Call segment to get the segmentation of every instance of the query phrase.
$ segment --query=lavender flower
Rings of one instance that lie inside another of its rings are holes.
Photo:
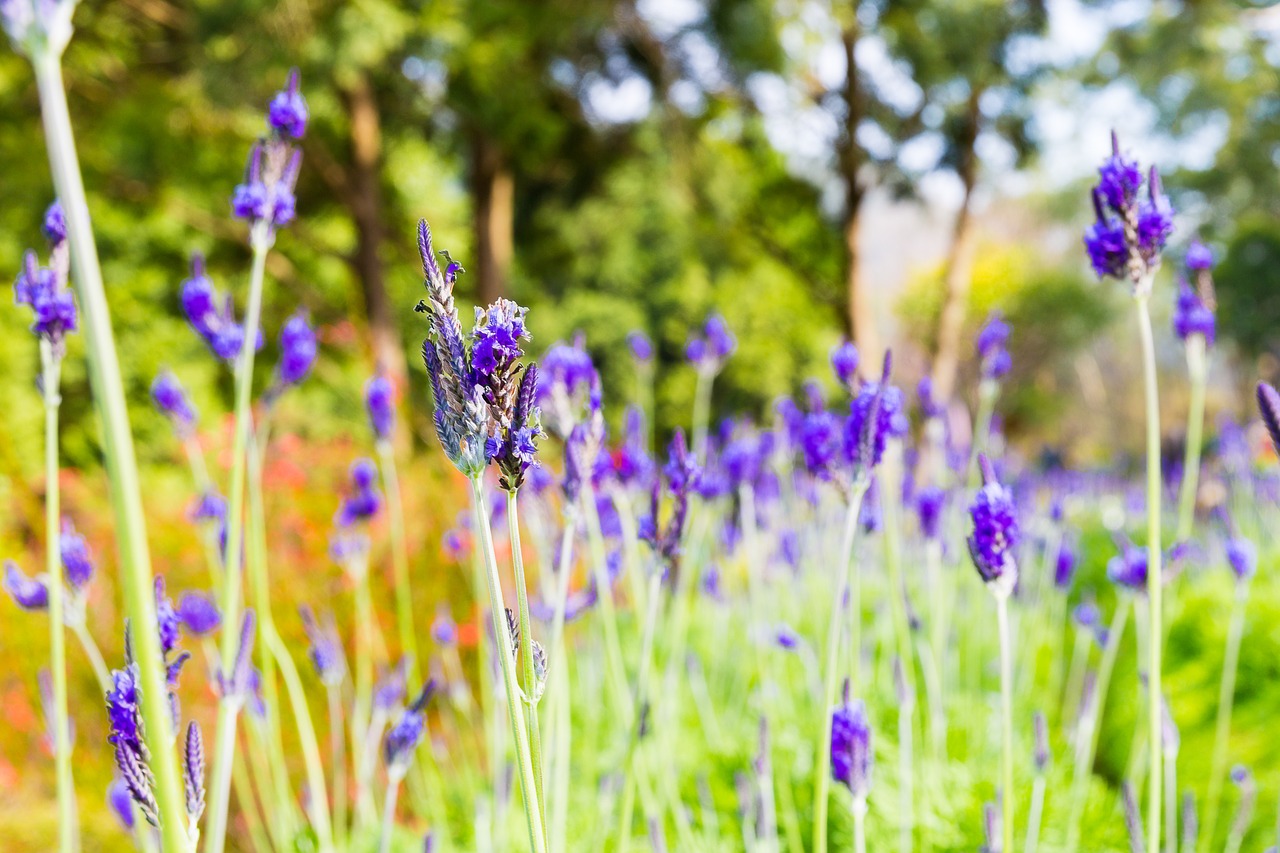
[[[1118,138],[1112,133],[1112,154],[1099,169],[1100,181],[1092,192],[1097,221],[1086,230],[1084,241],[1092,265],[1099,278],[1108,277],[1131,281],[1140,296],[1149,290],[1149,278],[1159,266],[1160,254],[1173,230],[1173,213],[1171,205],[1161,191],[1158,175],[1151,168],[1146,180],[1146,197],[1141,197],[1143,174],[1137,162],[1126,158],[1120,150]]]
[[[212,597],[206,593],[187,591],[180,596],[176,609],[176,614],[181,627],[194,637],[209,635],[221,625],[221,614]]]
[[[1033,720],[1034,749],[1033,756],[1033,763],[1036,773],[1043,775],[1047,769],[1051,759],[1046,720],[1042,712],[1037,711],[1034,715]]]
[[[407,687],[406,683],[407,669],[406,661],[402,658],[396,665],[386,668],[375,683],[373,691],[373,705],[375,709],[383,713],[388,713],[400,705],[404,698]]]
[[[859,353],[856,346],[850,341],[845,341],[836,347],[831,354],[831,365],[837,380],[843,387],[852,388],[856,378],[856,374],[859,363]]]
[[[1007,374],[1012,366],[1011,357],[1006,347],[1012,330],[1000,311],[992,311],[976,338],[976,347],[981,363],[981,371],[984,379],[997,380]]]
[[[128,787],[124,781],[117,776],[107,787],[107,803],[111,811],[115,814],[121,825],[127,831],[132,831],[135,825],[135,819],[133,807],[133,800]]]
[[[700,372],[713,375],[719,372],[736,349],[736,339],[729,329],[723,317],[718,314],[713,314],[706,319],[701,336],[695,334],[690,337],[686,345],[686,357]]]
[[[23,270],[14,282],[15,304],[30,306],[34,316],[34,321],[30,328],[37,336],[48,342],[59,356],[63,353],[65,336],[78,328],[78,317],[73,295],[65,286],[66,275],[64,262],[55,257],[53,268],[39,266],[34,252],[29,251],[24,255]]]
[[[1187,269],[1198,272],[1211,270],[1215,264],[1214,254],[1210,248],[1197,239],[1193,239],[1188,247],[1185,257],[1184,262]]]
[[[678,573],[683,535],[688,513],[689,494],[696,488],[700,473],[696,460],[689,451],[682,431],[677,428],[669,446],[669,460],[664,469],[664,476],[673,499],[673,510],[665,528],[659,525],[661,482],[655,482],[652,491],[650,515],[641,521],[640,538],[649,543],[666,567],[670,577],[674,579]]]
[[[456,642],[457,634],[456,624],[447,608],[442,604],[437,610],[435,618],[431,626],[431,634],[436,643],[442,646],[451,646]]]
[[[63,517],[59,538],[59,544],[66,580],[73,592],[78,592],[88,584],[94,573],[93,560],[86,541],[77,531],[70,519]]]
[[[300,310],[287,320],[281,330],[280,341],[281,351],[280,360],[276,370],[276,381],[280,387],[300,384],[309,373],[317,357],[317,341],[314,329],[310,326],[306,313]]]
[[[383,752],[389,776],[397,780],[402,779],[408,769],[413,753],[425,736],[426,729],[425,708],[436,689],[435,680],[431,679],[426,684],[417,698],[405,711],[398,722],[389,730],[384,741]]]
[[[342,501],[335,517],[335,524],[340,528],[347,528],[359,522],[369,521],[379,512],[382,502],[382,497],[376,486],[379,471],[371,459],[363,458],[356,460],[349,469],[353,489]]]
[[[237,708],[242,707],[252,693],[251,680],[252,671],[251,658],[255,635],[255,617],[253,609],[246,609],[242,621],[242,625],[236,654],[229,672],[224,671],[219,667],[214,679],[215,685],[223,701],[230,703]]]
[[[990,461],[984,454],[979,457],[984,482],[969,507],[973,530],[967,541],[971,557],[983,581],[999,595],[1009,595],[1016,586],[1018,571],[1013,551],[1019,539],[1019,527],[1012,492],[998,481]]]
[[[945,402],[937,399],[934,392],[932,377],[927,375],[921,378],[917,386],[917,396],[922,416],[926,419],[941,418],[945,413]]]
[[[1172,322],[1174,331],[1178,338],[1184,341],[1194,335],[1201,335],[1207,345],[1213,345],[1215,338],[1215,318],[1213,313],[1199,294],[1186,280],[1181,280]]]
[[[845,422],[844,441],[845,459],[852,463],[855,478],[866,478],[881,461],[889,439],[905,435],[909,426],[903,410],[903,398],[900,390],[888,384],[892,361],[890,353],[886,352],[880,381],[864,383],[851,406],[849,415]]]
[[[206,273],[203,256],[195,254],[191,262],[191,276],[181,284],[181,299],[183,310],[191,326],[206,342],[214,354],[224,361],[233,362],[243,350],[245,330],[235,321],[233,300],[230,296],[219,293]],[[258,329],[254,349],[260,349],[262,345],[262,334]]]
[[[395,422],[395,399],[394,388],[389,377],[381,370],[367,382],[365,389],[365,401],[371,427],[377,441],[389,441],[393,433]]]
[[[871,744],[871,731],[862,701],[852,703],[848,700],[846,687],[846,700],[834,709],[831,716],[831,766],[832,778],[837,782],[846,786],[856,798],[865,799],[869,791],[874,760]]]
[[[514,493],[523,485],[526,471],[537,463],[535,439],[542,434],[539,409],[535,404],[538,382],[538,365],[531,363],[525,369],[517,387],[514,402],[510,409],[510,417],[498,426],[488,439],[486,454],[497,463],[500,473],[499,484],[505,490]]]
[[[1069,541],[1064,540],[1060,543],[1054,566],[1054,586],[1061,590],[1065,590],[1070,588],[1079,560],[1076,551]]]
[[[48,591],[45,581],[38,578],[33,579],[24,574],[20,568],[13,561],[5,561],[3,587],[18,606],[26,610],[43,610],[48,608]]]
[[[227,502],[223,497],[215,492],[210,491],[201,495],[190,512],[191,519],[198,524],[206,524],[211,526],[215,532],[219,555],[226,554],[228,533],[227,528]]]
[[[201,731],[194,721],[189,723],[186,734],[183,755],[183,780],[186,812],[191,826],[195,827],[204,810],[205,804],[205,788],[204,784],[205,766],[203,741]]]
[[[57,248],[67,240],[67,228],[64,210],[59,200],[54,200],[46,210],[41,227],[41,231],[52,248]]]
[[[296,214],[296,199],[294,191],[301,163],[301,152],[290,143],[290,139],[301,138],[308,117],[306,104],[298,89],[298,76],[295,69],[290,75],[286,89],[275,96],[268,109],[269,136],[254,145],[251,151],[244,181],[235,188],[231,202],[233,215],[237,218],[246,219],[256,228],[261,224],[265,229],[265,239],[270,240],[275,231],[291,222]]]
[[[526,309],[502,298],[485,310],[477,309],[476,324],[469,340],[463,338],[451,291],[461,267],[444,254],[449,266],[442,273],[436,260],[426,220],[419,222],[419,245],[428,296],[415,309],[429,316],[429,333],[423,343],[423,355],[430,379],[435,406],[435,429],[448,458],[468,477],[476,477],[509,444],[528,456],[533,432],[512,437],[512,432],[535,427],[531,404],[525,411],[526,423],[514,423],[521,387],[521,340],[529,337],[524,322]]]
[[[150,754],[144,739],[140,702],[139,672],[136,664],[129,660],[124,668],[111,671],[112,685],[106,694],[109,729],[108,741],[114,748],[117,768],[134,804],[145,819],[154,826],[159,826],[158,809],[154,794],[154,780],[149,765]]]
[[[1237,536],[1228,540],[1226,544],[1226,555],[1228,563],[1238,582],[1244,583],[1251,579],[1256,571],[1257,565],[1257,549],[1251,541],[1242,537]]]
[[[285,89],[274,96],[268,107],[268,123],[271,129],[282,136],[286,136],[301,140],[304,134],[309,116],[307,104],[299,90],[299,75],[297,69],[292,69],[289,75]]]
[[[346,670],[346,659],[332,617],[328,617],[323,625],[318,623],[310,607],[302,606],[299,610],[310,645],[309,655],[322,683],[331,688],[340,686],[345,678]]]
[[[1110,559],[1107,566],[1107,577],[1114,583],[1138,593],[1146,592],[1149,567],[1147,550],[1135,545],[1125,537],[1120,544],[1120,553]]]
[[[586,350],[583,337],[578,335],[572,345],[557,342],[547,350],[540,363],[540,380],[538,384],[536,402],[543,413],[549,430],[564,441],[578,423],[589,417],[600,408],[601,392],[599,375],[589,354]]]
[[[1261,417],[1265,425],[1274,449],[1280,455],[1280,393],[1277,393],[1276,389],[1266,382],[1259,382],[1256,388],[1257,403]]]
[[[192,434],[196,418],[196,413],[177,377],[171,372],[166,370],[157,375],[151,386],[151,395],[156,408],[169,419],[179,438],[185,439]]]
[[[946,493],[939,487],[925,487],[919,491],[916,497],[916,506],[920,530],[925,539],[931,541],[938,541],[941,530],[942,513],[946,499]]]
[[[639,330],[634,330],[627,335],[628,346],[633,357],[637,362],[646,363],[652,360],[654,354],[652,342],[644,332]]]

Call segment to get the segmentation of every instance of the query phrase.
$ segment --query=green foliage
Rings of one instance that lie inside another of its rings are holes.
[[[1272,217],[1252,216],[1238,222],[1224,259],[1213,272],[1218,303],[1218,328],[1220,334],[1235,341],[1244,353],[1253,356],[1276,352],[1280,337],[1275,318],[1280,315],[1280,229]]]
[[[1001,409],[1006,425],[1025,430],[1038,430],[1056,421],[1072,400],[1058,391],[1073,355],[1102,335],[1114,314],[1115,294],[1083,278],[1078,268],[1049,264],[1032,249],[989,245],[979,248],[973,269],[962,342],[972,342],[991,311],[1001,310],[1014,331],[1009,345],[1014,367],[1006,382]],[[935,269],[919,275],[903,293],[897,309],[910,339],[931,350],[942,304],[941,269]],[[965,358],[958,388],[976,388],[978,367],[972,358]]]

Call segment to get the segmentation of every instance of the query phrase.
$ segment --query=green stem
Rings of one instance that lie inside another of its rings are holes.
[[[989,439],[995,404],[999,393],[999,383],[992,379],[983,379],[979,386],[979,405],[975,420],[974,431],[966,479],[970,489],[975,488],[980,484],[979,455],[985,451]]]
[[[706,447],[710,416],[711,393],[715,377],[714,373],[710,373],[698,368],[696,382],[693,415],[693,448],[697,462],[701,465],[705,462],[707,449]]]
[[[826,646],[823,699],[819,724],[821,735],[815,764],[814,791],[814,853],[826,853],[827,848],[830,777],[831,726],[830,715],[836,701],[842,621],[844,590],[852,587],[856,573],[853,568],[852,557],[860,508],[866,491],[866,483],[855,484],[849,499],[837,573],[837,584],[832,599]],[[853,630],[857,633],[860,620],[860,603],[857,596],[851,596]],[[859,677],[856,662],[853,669],[855,679]],[[853,684],[856,691],[860,687],[856,679]],[[861,656],[855,651],[855,659]]]
[[[1136,301],[1144,370],[1144,394],[1146,414],[1147,466],[1148,569],[1147,588],[1149,606],[1148,675],[1148,717],[1150,761],[1148,782],[1147,851],[1160,851],[1162,794],[1161,714],[1163,625],[1162,580],[1160,432],[1158,386],[1152,329],[1148,304],[1147,289],[1142,289]]]
[[[868,809],[865,796],[858,796],[853,799],[852,810],[854,827],[855,853],[866,853],[865,821]]]
[[[247,450],[252,434],[251,416],[253,370],[256,350],[255,345],[260,319],[265,262],[271,243],[269,227],[264,221],[254,224],[251,234],[252,260],[243,346],[235,364],[235,422],[231,466],[231,487],[229,496],[227,545],[223,563],[222,629],[220,653],[222,671],[231,672],[237,652],[240,622],[244,515],[247,474]],[[234,761],[237,719],[242,702],[239,697],[224,696],[219,703],[215,757],[209,790],[208,853],[222,853],[225,843],[230,797],[231,765]]]
[[[389,853],[392,833],[395,822],[396,803],[401,782],[401,778],[393,778],[390,782],[388,792],[385,800],[379,839],[379,853]]]
[[[1199,850],[1206,851],[1211,848],[1219,815],[1223,785],[1226,776],[1231,724],[1239,656],[1243,633],[1248,588],[1246,584],[1240,582],[1237,586],[1229,624],[1219,695],[1205,815],[1199,842]]]
[[[48,341],[41,339],[39,345],[43,366],[41,381],[45,403],[45,442],[46,484],[45,506],[46,538],[46,563],[50,636],[50,665],[53,693],[53,717],[51,721],[56,773],[57,806],[59,826],[59,851],[70,853],[78,846],[76,835],[75,793],[72,775],[68,711],[63,597],[65,593],[60,536],[60,501],[58,428],[60,397],[60,375],[61,361]]]
[[[1202,445],[1207,376],[1207,359],[1206,342],[1203,335],[1196,334],[1187,339],[1186,351],[1190,384],[1190,393],[1183,474],[1180,495],[1176,542],[1186,541],[1192,534],[1196,504]]]
[[[51,173],[66,218],[73,282],[81,311],[80,320],[85,336],[90,381],[102,425],[103,447],[122,569],[126,611],[131,621],[142,690],[142,717],[150,736],[156,801],[160,815],[163,847],[166,853],[189,850],[184,802],[176,760],[165,669],[159,644],[152,575],[138,472],[116,348],[70,120],[58,56],[38,52],[32,59],[38,88]]]
[[[533,774],[539,802],[545,804],[542,746],[538,712],[538,702],[535,698],[537,683],[533,653],[532,622],[530,616],[519,521],[517,491],[508,491],[507,504],[508,534],[512,553],[513,570],[515,576],[520,634],[520,658],[523,668],[524,688],[526,692],[525,709]],[[545,844],[546,828],[544,823],[541,827]]]
[[[506,609],[502,591],[491,529],[485,507],[481,477],[471,477],[473,512],[477,530],[481,537],[492,620],[508,709],[508,713],[519,766],[519,779],[524,802],[530,846],[534,853],[546,853],[546,845],[542,830],[543,824],[537,785],[534,775],[524,715],[520,711],[520,688],[516,678],[511,639],[505,615]],[[602,589],[602,600],[608,597]]]
[[[1105,707],[1109,684],[1128,616],[1130,601],[1125,597],[1117,601],[1114,615],[1108,628],[1107,639],[1090,708],[1085,710],[1079,737],[1080,746],[1077,752],[1074,770],[1071,807],[1066,848],[1069,853],[1075,853],[1079,848],[1081,823],[1099,735],[1102,713]]]
[[[341,698],[341,687],[328,685],[327,690],[330,739],[330,755],[334,809],[334,826],[335,840],[340,847],[344,845],[347,838],[347,804],[348,800],[344,724],[344,717]]]
[[[291,793],[280,720],[280,699],[276,679],[276,658],[265,639],[267,630],[274,631],[274,619],[270,607],[265,513],[262,478],[262,458],[269,439],[269,418],[264,417],[260,425],[258,438],[250,443],[248,451],[249,481],[249,525],[250,558],[247,568],[257,618],[258,632],[257,645],[264,699],[267,708],[265,741],[268,746],[276,804],[273,820],[273,832],[284,835],[292,835],[296,827],[296,807]],[[310,715],[309,707],[305,703],[300,707],[294,706],[294,715]],[[210,534],[216,535],[211,527]]]
[[[72,624],[72,629],[89,659],[100,686],[105,694],[111,687],[111,678],[104,658],[98,646],[83,624]]]
[[[1002,758],[1001,824],[1003,841],[1002,850],[1013,851],[1014,823],[1013,744],[1012,690],[1013,684],[1011,640],[1008,615],[1008,594],[996,592],[1000,648],[1001,696]]]
[[[390,441],[379,440],[377,446],[387,498],[392,549],[398,631],[402,654],[407,658],[410,683],[420,683],[420,662],[416,636],[413,623],[413,607],[410,580],[408,552],[402,498],[393,446]]]
[[[1024,848],[1025,853],[1036,853],[1039,843],[1046,791],[1046,781],[1043,774],[1037,774],[1033,784],[1032,797],[1025,843]]]
[[[588,538],[591,550],[591,567],[597,586],[598,600],[605,639],[606,663],[607,674],[616,708],[620,715],[619,722],[624,728],[629,729],[632,721],[633,708],[628,700],[629,693],[618,631],[613,587],[608,576],[605,545],[596,508],[596,497],[593,487],[588,483],[584,483],[581,500],[587,525]]]
[[[293,709],[307,774],[308,785],[311,795],[308,800],[312,825],[316,833],[322,853],[334,850],[331,818],[327,799],[325,795],[326,787],[324,772],[315,730],[300,677],[292,658],[271,621],[264,625],[261,619],[262,639],[266,641],[279,668]]]

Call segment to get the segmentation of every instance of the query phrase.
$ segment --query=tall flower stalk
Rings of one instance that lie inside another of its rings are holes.
[[[527,707],[534,699],[535,682],[527,683],[522,692],[516,669],[522,646],[533,653],[528,629],[514,637],[503,593],[482,479],[490,462],[499,466],[503,489],[516,491],[537,450],[533,442],[541,432],[538,408],[533,404],[536,388],[536,369],[521,366],[521,340],[528,337],[524,321],[526,310],[507,300],[499,300],[487,309],[476,309],[476,323],[468,340],[464,338],[451,291],[462,268],[444,252],[447,267],[440,269],[426,221],[419,222],[418,241],[428,295],[416,308],[429,317],[429,332],[423,343],[423,356],[431,382],[436,433],[449,460],[470,480],[474,528],[480,534],[483,569],[511,729],[517,754],[518,776],[525,808],[530,848],[537,853],[545,853],[547,845],[540,792],[543,786],[536,776]]]
[[[206,305],[198,289],[185,286],[182,300],[193,324],[220,358],[234,359],[235,403],[222,604],[224,623],[220,646],[221,666],[229,671],[237,653],[236,627],[240,619],[248,444],[253,439],[252,395],[255,355],[258,347],[266,258],[274,243],[276,231],[294,219],[296,203],[293,192],[300,164],[300,152],[290,141],[302,138],[308,117],[307,108],[298,90],[297,72],[292,73],[287,88],[276,95],[268,111],[268,134],[251,150],[245,181],[236,187],[231,203],[234,215],[250,223],[249,243],[252,253],[244,326],[237,326],[230,314],[230,300],[222,311],[211,299]],[[239,704],[224,697],[219,706],[209,817],[209,853],[221,853],[225,839]]]
[[[984,456],[979,456],[983,484],[970,505],[969,511],[973,529],[967,541],[970,554],[982,580],[996,601],[1000,656],[1002,754],[1001,759],[1000,789],[1002,850],[1012,851],[1014,834],[1013,741],[1012,696],[1013,683],[1012,662],[1012,640],[1009,628],[1008,602],[1018,582],[1018,567],[1013,553],[1020,536],[1018,521],[1012,494],[997,478],[991,462]]]
[[[1173,210],[1162,190],[1154,167],[1145,176],[1138,163],[1122,154],[1117,137],[1112,134],[1112,154],[1099,169],[1099,182],[1091,194],[1097,219],[1086,231],[1084,241],[1090,261],[1099,278],[1108,277],[1131,284],[1142,356],[1145,412],[1146,418],[1147,587],[1150,614],[1148,629],[1147,700],[1150,765],[1147,792],[1147,848],[1153,852],[1160,850],[1163,773],[1160,736],[1161,720],[1163,625],[1162,579],[1160,432],[1158,382],[1149,301],[1162,250],[1173,231]]]
[[[135,651],[141,690],[141,715],[158,746],[152,758],[157,808],[165,850],[178,851],[190,850],[178,764],[172,749],[171,725],[152,589],[152,575],[138,473],[113,332],[62,78],[61,57],[71,37],[74,1],[25,4],[21,1],[4,11],[3,23],[16,49],[30,60],[36,79],[50,170],[64,214],[70,257],[71,279],[80,308],[91,387],[102,424],[103,446],[122,568],[126,610],[138,636]],[[24,9],[28,14],[10,20],[10,13]]]
[[[901,430],[901,393],[888,384],[892,358],[887,352],[879,381],[864,382],[852,404],[844,424],[843,459],[848,467],[846,490],[849,496],[838,560],[836,584],[828,626],[822,704],[822,736],[816,756],[814,784],[814,848],[817,853],[826,853],[828,840],[828,816],[831,773],[831,728],[826,725],[827,715],[835,704],[839,674],[840,649],[847,608],[852,610],[849,624],[853,641],[852,659],[849,664],[854,686],[859,684],[860,633],[861,613],[860,577],[853,564],[853,553],[860,511],[874,471],[883,458],[890,439]],[[828,445],[825,429],[807,430],[803,448],[808,461],[829,455],[814,445]],[[814,426],[825,423],[825,418],[814,417],[809,422]],[[837,365],[838,377],[843,370]],[[845,604],[846,592],[850,601]]]
[[[1236,582],[1226,641],[1223,666],[1221,676],[1209,778],[1205,806],[1205,817],[1201,839],[1201,849],[1206,850],[1212,845],[1217,826],[1223,788],[1227,771],[1228,751],[1237,672],[1247,606],[1250,581],[1256,569],[1257,558],[1253,543],[1235,536],[1227,544],[1228,560]]]
[[[15,281],[15,302],[29,306],[35,318],[30,330],[37,336],[42,368],[39,382],[45,417],[45,504],[46,564],[45,595],[49,615],[50,637],[49,673],[51,700],[50,728],[55,763],[60,851],[67,853],[77,848],[75,792],[72,778],[70,726],[67,695],[65,624],[74,620],[64,618],[63,536],[60,523],[59,445],[58,436],[61,367],[66,347],[65,336],[77,328],[76,306],[67,285],[69,265],[65,217],[57,201],[48,209],[42,229],[50,243],[50,266],[39,267],[34,251],[24,255],[22,272]],[[88,577],[70,580],[77,589]],[[83,622],[77,613],[74,624]]]
[[[1190,387],[1185,453],[1175,541],[1184,542],[1191,536],[1197,499],[1208,368],[1208,353],[1215,339],[1214,294],[1212,276],[1213,256],[1210,249],[1195,240],[1186,252],[1185,263],[1189,274],[1195,277],[1194,285],[1185,281],[1181,283],[1173,317],[1174,332],[1184,342]]]

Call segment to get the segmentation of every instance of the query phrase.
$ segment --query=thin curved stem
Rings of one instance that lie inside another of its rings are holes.
[[[852,564],[852,554],[856,535],[859,512],[866,489],[865,484],[857,484],[851,494],[847,510],[837,573],[837,587],[832,596],[832,606],[826,642],[826,657],[820,727],[821,737],[815,763],[814,791],[814,853],[827,853],[830,780],[831,723],[830,715],[836,700],[841,638],[844,591],[852,587],[852,579],[855,574]],[[850,603],[853,609],[852,624],[856,635],[860,621],[860,603],[854,595]],[[855,690],[859,689],[857,662],[853,666]]]
[[[997,609],[1000,646],[1001,700],[1002,755],[1001,794],[1001,823],[1003,843],[1002,850],[1013,851],[1014,826],[1013,743],[1012,690],[1013,689],[1012,652],[1008,613],[1008,595],[997,593]]]
[[[1211,849],[1219,815],[1223,785],[1227,772],[1228,749],[1239,656],[1243,633],[1245,611],[1247,602],[1247,586],[1239,583],[1232,609],[1226,642],[1215,726],[1215,733],[1206,803],[1206,810],[1199,846],[1201,850]]]
[[[506,608],[502,592],[491,528],[485,506],[481,478],[478,476],[471,478],[473,515],[481,539],[494,633],[498,646],[497,650],[506,696],[509,718],[519,766],[519,778],[525,808],[530,846],[534,853],[546,853],[546,843],[542,831],[543,824],[537,785],[534,776],[525,719],[519,708],[520,690],[516,677],[511,638],[505,618]]]
[[[1147,536],[1148,564],[1147,593],[1149,605],[1148,672],[1148,717],[1150,762],[1148,782],[1147,849],[1153,853],[1160,850],[1163,775],[1162,770],[1161,718],[1163,626],[1162,580],[1160,431],[1158,385],[1152,329],[1146,290],[1136,300],[1141,346],[1143,354],[1144,395],[1146,412],[1147,472]]]
[[[173,744],[173,734],[165,671],[158,634],[151,567],[138,471],[115,343],[64,89],[59,57],[44,51],[31,58],[39,93],[48,156],[54,184],[65,214],[71,259],[72,279],[81,311],[80,320],[85,337],[89,377],[102,426],[104,452],[121,561],[126,610],[131,621],[142,690],[142,716],[150,737],[156,801],[160,815],[163,848],[170,853],[190,850],[182,789]]]
[[[53,695],[52,732],[56,777],[59,849],[63,853],[72,853],[77,847],[75,792],[72,774],[66,668],[65,633],[63,599],[65,592],[60,535],[60,501],[58,428],[60,397],[60,359],[49,342],[41,338],[40,345],[43,367],[41,379],[45,402],[45,457],[46,491],[45,498],[46,564],[50,634],[50,665]]]
[[[1197,334],[1188,338],[1186,348],[1190,388],[1185,454],[1180,496],[1176,541],[1185,542],[1192,534],[1197,497],[1203,434],[1207,376],[1207,350],[1204,336]]]
[[[507,497],[508,538],[511,546],[513,567],[516,585],[518,615],[520,628],[519,655],[523,670],[525,697],[525,712],[527,722],[532,769],[538,796],[538,801],[545,804],[541,734],[538,715],[537,680],[533,651],[532,622],[530,616],[519,521],[517,491],[509,491]],[[541,827],[545,844],[546,827],[544,822]]]
[[[237,655],[241,606],[242,561],[244,554],[244,523],[247,474],[247,449],[252,436],[252,380],[261,307],[266,258],[271,242],[267,225],[261,222],[254,225],[251,236],[252,258],[243,346],[235,364],[235,420],[231,467],[231,484],[228,507],[226,551],[224,555],[221,610],[223,622],[220,651],[221,670],[230,673]],[[242,699],[236,696],[224,696],[220,699],[216,734],[215,757],[209,790],[208,853],[222,853],[225,842],[230,796],[231,764],[235,759],[236,726]]]
[[[393,446],[390,441],[379,440],[377,447],[387,498],[392,550],[397,622],[401,652],[407,659],[410,683],[420,683],[420,661],[415,629],[413,623],[413,608],[403,504]]]

